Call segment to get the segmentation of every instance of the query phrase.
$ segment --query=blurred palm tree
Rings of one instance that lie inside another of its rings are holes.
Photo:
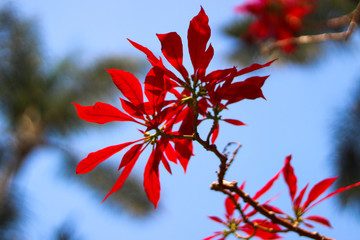
[[[65,139],[73,133],[90,126],[78,119],[71,102],[76,102],[87,104],[96,99],[113,96],[113,85],[104,68],[118,68],[133,72],[138,71],[140,66],[136,61],[128,58],[110,57],[101,59],[87,67],[79,66],[73,58],[66,58],[54,67],[49,67],[42,55],[36,31],[32,22],[18,18],[12,6],[5,6],[0,11],[0,129],[0,233],[11,224],[11,219],[16,219],[16,205],[12,198],[13,192],[13,181],[25,163],[29,161],[28,156],[37,149],[44,146],[59,149],[64,152],[64,159],[70,171],[63,171],[74,175],[78,158],[75,153],[68,150]],[[137,179],[131,178],[121,192],[110,199],[116,205],[120,205],[124,209],[137,215],[147,215],[152,209],[146,198]],[[116,180],[116,175],[105,166],[98,169],[90,177],[72,178],[74,180],[79,180],[87,186],[104,195]]]
[[[347,186],[355,182],[359,181],[360,173],[360,86],[357,86],[357,89],[354,93],[353,101],[340,113],[335,125],[334,137],[335,141],[334,156],[334,169],[338,177],[338,181],[336,181],[337,187]],[[345,205],[351,205],[352,209],[356,206],[359,211],[360,209],[360,191],[358,188],[354,188],[344,192],[340,196],[341,203]]]

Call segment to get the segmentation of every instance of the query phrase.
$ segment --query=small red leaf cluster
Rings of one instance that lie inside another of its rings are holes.
[[[326,196],[319,199],[320,196],[333,184],[337,177],[329,178],[323,180],[314,185],[309,192],[305,201],[304,196],[309,185],[308,183],[296,196],[297,192],[297,178],[294,173],[294,169],[290,164],[291,159],[291,155],[286,158],[285,163],[283,170],[283,175],[288,187],[292,203],[292,207],[295,215],[294,221],[297,222],[302,223],[308,227],[313,228],[313,226],[306,220],[309,220],[326,226],[331,227],[330,223],[325,217],[313,215],[304,217],[303,215],[316,205],[330,197],[349,189],[360,185],[360,181],[349,186],[340,188],[337,190],[326,195]]]
[[[220,114],[228,105],[246,99],[264,98],[261,88],[268,76],[262,77],[252,77],[240,82],[234,82],[234,78],[268,66],[274,61],[262,65],[254,64],[246,68],[239,70],[235,67],[227,69],[217,70],[207,73],[207,68],[213,57],[214,51],[212,45],[208,43],[211,33],[208,17],[202,7],[199,14],[190,21],[187,37],[188,49],[193,69],[192,75],[183,65],[183,46],[181,37],[175,32],[156,34],[161,44],[161,50],[168,63],[176,70],[176,74],[164,66],[162,58],[156,56],[147,48],[133,41],[129,40],[132,45],[145,54],[152,66],[145,78],[144,85],[132,74],[123,70],[113,69],[107,70],[116,86],[124,97],[120,99],[122,110],[108,104],[99,102],[92,106],[84,106],[74,103],[79,117],[86,121],[101,124],[116,121],[137,123],[142,127],[140,139],[108,147],[91,153],[77,165],[76,173],[81,174],[89,172],[102,162],[125,148],[129,148],[123,156],[118,169],[122,171],[115,184],[105,198],[120,189],[123,185],[143,151],[147,148],[151,148],[151,153],[148,158],[144,173],[144,188],[149,199],[156,207],[160,197],[159,166],[160,162],[170,174],[171,172],[170,162],[176,163],[179,161],[185,172],[193,151],[192,143],[196,127],[204,120],[213,120],[214,126],[207,137],[214,143],[219,132],[219,121],[223,120],[228,123],[239,126],[245,124],[235,119],[222,119]]]
[[[284,175],[283,176],[288,188],[294,214],[287,214],[280,209],[274,206],[269,204],[275,197],[262,203],[259,203],[262,207],[280,217],[287,220],[296,227],[303,223],[306,227],[313,228],[313,225],[309,223],[309,221],[324,225],[324,226],[331,227],[329,220],[322,216],[314,215],[304,216],[311,208],[330,197],[354,187],[360,186],[360,181],[349,186],[340,188],[337,190],[326,195],[325,197],[319,198],[335,181],[337,177],[324,179],[313,186],[307,195],[306,201],[304,197],[309,184],[307,184],[298,194],[297,183],[297,178],[290,163],[292,156],[290,155],[286,157],[283,168],[260,189],[252,198],[252,200],[256,201],[271,188],[280,175]],[[225,220],[215,216],[208,217],[214,221],[220,223],[226,226],[226,230],[216,232],[211,236],[204,239],[205,240],[209,240],[219,236],[218,240],[223,239],[228,235],[239,231],[248,234],[245,238],[254,236],[265,240],[282,238],[279,234],[283,229],[282,225],[276,224],[265,218],[261,219],[262,218],[250,219],[257,214],[257,210],[247,211],[251,204],[246,204],[241,210],[244,216],[235,217],[235,210],[236,206],[234,201],[238,204],[239,196],[235,194],[231,195],[232,199],[228,196],[225,201]],[[244,184],[241,185],[240,190],[244,190]],[[246,221],[243,220],[245,216]]]
[[[254,43],[270,39],[277,41],[291,38],[297,36],[301,30],[303,25],[303,19],[314,10],[313,0],[250,0],[242,5],[236,7],[236,11],[238,12],[251,14],[254,18],[250,24],[244,38],[249,42]],[[292,52],[295,47],[293,44],[287,44],[282,48],[287,52]]]

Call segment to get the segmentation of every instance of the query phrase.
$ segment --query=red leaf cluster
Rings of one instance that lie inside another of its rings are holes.
[[[215,127],[212,133],[211,143],[214,143],[219,132],[218,120],[222,120],[219,114],[230,104],[246,99],[264,98],[261,88],[268,76],[262,77],[251,77],[241,82],[234,82],[235,77],[269,66],[273,61],[262,65],[254,64],[249,67],[239,70],[234,67],[229,69],[217,70],[207,74],[206,70],[214,55],[214,49],[209,42],[211,31],[208,17],[202,7],[199,14],[191,20],[188,30],[188,49],[194,72],[190,75],[183,64],[183,46],[181,37],[175,32],[156,34],[161,44],[161,50],[165,58],[181,77],[166,68],[161,58],[156,56],[147,48],[133,41],[129,40],[132,45],[145,54],[152,67],[146,75],[143,87],[139,80],[132,74],[123,70],[113,69],[107,70],[116,86],[123,96],[120,100],[123,111],[106,103],[97,103],[92,106],[84,106],[74,103],[79,117],[86,121],[101,124],[116,121],[133,122],[145,128],[140,131],[144,136],[137,140],[105,148],[91,153],[77,165],[77,174],[87,173],[113,155],[129,147],[123,156],[119,168],[121,173],[117,181],[104,200],[110,195],[121,188],[145,148],[151,147],[151,152],[144,171],[144,188],[149,199],[156,207],[160,198],[159,163],[171,174],[169,161],[175,163],[179,161],[185,172],[193,151],[192,143],[195,128],[202,120],[209,119],[214,120]],[[228,123],[239,126],[244,125],[241,121],[233,119],[222,119]],[[205,119],[198,120],[199,113]]]
[[[253,15],[254,19],[250,24],[244,38],[248,41],[252,43],[269,39],[280,40],[288,39],[298,35],[302,28],[303,24],[303,19],[314,10],[313,0],[251,0],[236,8],[236,12],[244,12]],[[287,44],[283,49],[287,52],[293,51],[295,47],[293,44]]]
[[[297,178],[294,172],[294,170],[290,163],[291,159],[291,154],[286,158],[284,167],[282,171],[289,190],[290,195],[296,220],[304,223],[308,227],[314,227],[306,221],[303,220],[308,220],[319,223],[326,226],[331,227],[330,222],[325,218],[321,216],[312,215],[312,216],[303,217],[304,214],[308,212],[311,208],[330,197],[337,194],[341,192],[360,185],[360,182],[353,184],[349,186],[340,188],[333,192],[318,200],[317,199],[333,184],[337,177],[329,178],[323,180],[314,185],[309,192],[305,201],[304,196],[309,184],[306,185],[299,193],[296,198],[297,190]]]
[[[321,224],[328,227],[331,227],[329,220],[322,216],[314,215],[304,217],[303,215],[308,212],[311,208],[332,196],[354,187],[360,186],[360,181],[349,186],[340,188],[337,190],[319,199],[320,196],[333,184],[336,179],[336,177],[325,179],[314,185],[311,190],[310,190],[306,199],[304,197],[309,184],[307,184],[297,195],[297,178],[290,163],[293,156],[290,155],[286,157],[283,168],[262,187],[251,199],[256,201],[267,192],[268,192],[278,178],[282,174],[288,187],[294,213],[294,218],[289,214],[287,214],[278,208],[269,204],[274,198],[260,204],[264,208],[268,211],[273,213],[287,220],[292,224],[296,225],[303,224],[310,228],[314,227],[308,222],[310,221]],[[279,239],[282,237],[277,234],[281,232],[282,228],[279,224],[276,224],[267,219],[250,219],[257,213],[256,209],[246,213],[251,204],[246,204],[241,210],[244,216],[237,217],[234,216],[236,207],[233,200],[228,196],[225,201],[225,220],[215,216],[208,217],[214,221],[223,224],[228,228],[227,230],[215,232],[213,235],[203,240],[207,240],[212,239],[220,235],[222,240],[228,235],[237,231],[241,231],[246,233],[250,236],[255,236],[261,239]],[[239,195],[232,195],[232,197],[237,203],[239,199]],[[239,188],[243,191],[244,184]],[[244,217],[248,220],[244,221]]]

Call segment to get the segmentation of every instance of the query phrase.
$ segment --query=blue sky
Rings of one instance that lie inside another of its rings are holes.
[[[244,101],[231,107],[226,117],[239,119],[249,125],[244,127],[236,127],[223,123],[217,143],[221,149],[228,141],[239,141],[244,145],[227,176],[227,180],[247,181],[247,191],[251,194],[261,187],[282,167],[285,156],[293,153],[293,161],[300,187],[309,182],[313,184],[325,178],[333,176],[332,167],[332,131],[339,111],[349,103],[360,74],[360,48],[353,43],[359,42],[359,37],[354,37],[349,52],[329,46],[330,51],[317,63],[306,67],[287,64],[272,67],[259,71],[257,75],[272,74],[262,90],[268,100]],[[113,212],[100,203],[103,198],[93,200],[92,193],[87,192],[78,185],[60,179],[58,169],[61,165],[61,156],[49,150],[38,151],[30,157],[35,158],[20,175],[19,184],[24,190],[23,196],[30,209],[29,219],[23,227],[28,239],[50,239],[51,229],[67,221],[75,224],[77,235],[89,240],[106,239],[112,240],[163,239],[201,239],[218,230],[222,230],[222,226],[207,219],[210,215],[224,216],[223,195],[209,190],[209,185],[217,178],[215,173],[219,163],[213,156],[196,145],[195,150],[196,157],[191,158],[186,175],[180,167],[174,166],[172,177],[162,168],[160,173],[162,188],[159,208],[149,219],[139,220],[120,212]],[[160,45],[155,34],[176,31],[185,40],[189,21],[199,12],[201,4],[209,17],[212,30],[211,42],[215,50],[215,55],[209,70],[228,67],[234,64],[226,60],[226,55],[232,51],[233,43],[222,34],[222,27],[236,18],[233,9],[240,1],[189,0],[177,1],[119,1],[112,0],[94,1],[74,0],[70,1],[18,0],[13,2],[21,14],[38,22],[40,36],[50,62],[70,54],[75,54],[85,63],[101,56],[112,55],[126,55],[145,59],[144,55],[140,53],[127,42],[128,37],[154,51],[155,55],[160,55]],[[81,156],[104,147],[133,139],[134,125],[114,124],[109,128],[100,126],[69,139],[70,144]],[[312,213],[328,217],[335,229],[317,228],[319,232],[337,239],[351,239],[358,235],[359,219],[351,210],[344,211],[332,198],[313,209]],[[274,202],[282,208],[290,208],[288,194],[281,178],[270,195],[281,192],[281,196]],[[146,156],[135,167],[133,174],[142,175]],[[289,234],[286,239],[301,239],[295,235]],[[190,68],[191,63],[187,59],[184,64]],[[118,157],[109,161],[117,162]]]

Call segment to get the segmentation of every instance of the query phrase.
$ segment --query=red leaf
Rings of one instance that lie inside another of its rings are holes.
[[[260,87],[242,82],[237,82],[232,84],[226,89],[222,92],[222,99],[228,100],[232,103],[237,102],[245,98],[246,99],[253,99],[260,98],[260,97],[265,99],[265,98]]]
[[[255,200],[256,200],[264,194],[271,188],[274,183],[278,178],[281,172],[281,169],[279,172],[266,183],[266,185],[257,192],[256,193],[253,198]]]
[[[159,174],[158,165],[160,161],[160,160],[157,155],[154,149],[146,165],[144,173],[144,182],[143,184],[148,198],[153,204],[156,209],[157,205],[160,198],[160,192],[161,186],[160,188]]]
[[[128,72],[122,70],[116,69],[106,69],[109,73],[111,76],[113,81],[117,87],[126,98],[132,103],[136,106],[144,102],[143,99],[143,94],[141,85],[138,79],[132,74]]]
[[[302,201],[304,195],[306,191],[308,186],[310,185],[308,183],[300,192],[298,196],[293,203],[293,206],[294,210],[297,210],[299,207]]]
[[[303,204],[302,209],[304,210],[315,200],[324,192],[331,186],[336,179],[338,177],[334,177],[332,178],[328,178],[323,180],[315,185],[310,191],[307,199],[305,203]]]
[[[233,214],[235,210],[235,205],[233,201],[232,201],[230,197],[227,197],[225,200],[225,204],[226,214],[227,218],[231,217]],[[236,201],[240,198],[238,197],[240,196],[236,195],[234,197]]]
[[[208,74],[204,80],[202,81],[207,82],[219,82],[230,74],[234,69],[235,68],[230,68],[228,69],[216,70]],[[236,71],[236,68],[235,69]]]
[[[161,50],[165,57],[172,66],[180,72],[184,79],[188,79],[188,73],[186,69],[184,68],[183,63],[183,49],[181,37],[175,32],[169,32],[171,33],[163,34],[157,34],[162,46]]]
[[[172,174],[171,168],[168,161],[165,157],[164,155],[161,159],[162,162],[166,170],[171,174]]]
[[[310,228],[314,228],[314,226],[305,222],[303,222],[305,226],[309,227]]]
[[[143,120],[145,119],[143,115],[144,115],[144,113],[143,109],[136,107],[135,105],[128,101],[124,99],[120,98],[121,104],[124,111],[128,113],[128,114],[132,116]]]
[[[127,39],[133,46],[147,55],[147,58],[149,62],[150,62],[152,66],[156,65],[159,61],[159,59],[155,57],[155,56],[148,48],[144,47],[141,45],[137,43],[132,41],[129,39]]]
[[[215,128],[212,134],[211,140],[211,144],[214,144],[218,136],[219,132],[219,124],[217,123]]]
[[[119,190],[120,190],[124,183],[127,178],[132,170],[138,158],[142,151],[141,151],[137,153],[129,163],[125,166],[116,182],[110,191],[106,196],[102,202],[103,202],[113,193]]]
[[[264,187],[263,187],[257,192],[255,194],[253,198],[255,200],[257,200],[259,198],[269,190],[277,179],[278,179],[279,176],[282,171],[281,169],[279,172],[266,183]],[[247,204],[246,204],[243,210],[244,211],[251,205]]]
[[[204,116],[206,115],[207,111],[207,110],[210,106],[206,98],[201,98],[198,102],[199,114],[203,115]]]
[[[252,72],[265,67],[270,66],[273,62],[277,60],[278,59],[274,59],[274,60],[268,62],[262,65],[256,63],[251,65],[252,66],[247,67],[242,69],[237,72],[236,76],[239,76],[247,73]]]
[[[189,160],[192,155],[193,146],[192,144],[192,140],[190,139],[175,139],[171,140],[175,143],[175,151],[178,159],[184,170],[185,173],[186,171]]]
[[[276,233],[277,232],[273,233],[262,230],[259,228],[258,228],[255,230],[253,226],[249,224],[245,224],[245,225],[240,227],[240,229],[248,234],[253,234],[255,231],[255,236],[259,238],[265,240],[269,240],[269,239],[273,240],[279,239],[283,238]],[[252,222],[269,229],[270,228],[274,229],[275,230],[281,230],[281,227],[280,229],[279,225],[273,223],[265,220],[257,219],[258,220],[253,220]]]
[[[246,182],[247,181],[244,181],[239,188],[241,190],[243,190],[245,186]]]
[[[98,102],[94,104],[96,105],[90,106],[82,106],[76,103],[73,103],[76,108],[78,116],[83,120],[90,122],[92,122],[102,124],[114,121],[130,121],[137,122],[136,120],[122,112],[118,109],[109,104]]]
[[[166,146],[165,151],[165,153],[169,161],[174,162],[176,165],[177,163],[177,159],[176,154],[174,149],[169,142]]]
[[[91,153],[77,165],[76,174],[83,174],[88,172],[95,168],[96,166],[110,157],[121,150],[130,145],[144,139],[140,139],[140,140],[135,141],[107,147],[103,149]]]
[[[209,19],[202,7],[199,14],[192,19],[189,26],[188,33],[188,45],[191,61],[194,68],[195,74],[199,68],[203,65],[205,52],[207,44],[211,34],[211,30],[208,24]]]
[[[219,217],[213,216],[209,216],[210,219],[214,221],[219,223],[226,224],[226,223],[222,221]]]
[[[311,205],[307,210],[308,210],[316,205],[321,202],[327,199],[328,198],[333,196],[337,194],[352,188],[355,187],[360,186],[360,182],[356,182],[358,183],[355,183],[351,185],[346,187],[342,187],[335,191],[329,194],[323,198]]]
[[[310,220],[321,224],[331,228],[332,227],[329,221],[327,221],[329,220],[321,216],[313,215],[314,216],[309,216],[302,219],[305,219]]]
[[[203,78],[205,76],[206,70],[214,55],[214,50],[211,44],[210,44],[208,48],[204,54],[203,57],[201,66],[199,67],[198,76],[199,78]]]
[[[160,111],[161,109],[164,105],[164,101],[166,93],[166,91],[164,91],[164,71],[158,67],[153,67],[148,73],[145,79],[145,94],[149,101],[153,109],[153,110]]]
[[[159,59],[154,56],[154,55],[148,48],[144,47],[143,46],[128,39],[129,42],[136,48],[146,54],[149,62],[150,62],[152,66],[157,66],[164,70],[167,76],[168,76],[173,79],[180,84],[181,84],[185,83],[177,77],[163,65],[161,58]]]
[[[248,78],[245,81],[244,79],[244,83],[248,84],[253,85],[260,88],[264,85],[265,80],[269,77],[269,75],[267,76],[256,76]]]
[[[193,134],[193,130],[194,116],[193,109],[192,107],[188,107],[183,110],[184,118],[182,123],[179,129],[179,134],[182,135],[191,135]]]
[[[297,178],[295,174],[294,175],[294,170],[290,163],[292,156],[290,155],[288,156],[287,156],[285,160],[285,164],[283,170],[283,175],[286,182],[288,186],[290,195],[292,200],[293,201],[297,191]]]
[[[125,166],[133,159],[135,158],[143,145],[143,143],[139,144],[138,144],[131,147],[124,155],[119,166],[118,171]]]
[[[266,204],[263,204],[262,206],[269,211],[271,211],[278,214],[285,214],[282,210],[274,206]]]
[[[247,125],[242,122],[238,120],[234,119],[221,119],[224,121],[231,124],[239,126],[245,125]]]
[[[210,240],[220,235],[222,235],[222,232],[215,232],[215,234],[211,236],[207,237],[201,240]],[[224,238],[220,238],[222,239],[217,239],[220,240],[224,240]]]

